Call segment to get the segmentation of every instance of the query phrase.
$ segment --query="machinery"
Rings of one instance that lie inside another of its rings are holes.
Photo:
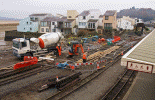
[[[52,49],[53,50],[57,51],[56,47],[58,42],[59,42],[62,37],[62,33],[58,32],[54,33],[46,33],[42,35],[38,38],[29,38],[31,39],[19,38],[13,39],[13,45],[12,47],[13,51],[13,55],[17,56],[19,58],[23,58],[25,56],[34,56],[32,55],[38,51],[38,50],[47,49],[49,53]],[[33,49],[31,45],[30,47],[30,41],[32,41],[35,45],[34,47],[33,45]]]
[[[77,41],[72,41],[70,42],[69,42],[68,46],[70,46],[69,52],[69,56],[67,57],[73,57],[74,55],[78,55],[79,47],[81,48],[82,53],[84,53],[84,48],[83,50],[82,44],[81,44]]]

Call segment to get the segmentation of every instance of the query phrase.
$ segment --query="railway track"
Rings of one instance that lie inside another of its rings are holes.
[[[64,98],[75,91],[76,91],[81,88],[83,87],[81,86],[83,86],[97,77],[102,73],[106,71],[106,70],[120,59],[121,59],[121,58],[120,54],[123,49],[125,53],[127,51],[132,48],[130,47],[122,47],[117,50],[117,51],[111,53],[114,54],[116,52],[117,52],[118,55],[115,55],[115,57],[111,59],[113,60],[112,62],[110,61],[105,65],[106,67],[99,70],[93,72],[84,78],[82,79],[81,80],[79,83],[72,84],[72,86],[70,86],[61,91],[59,91],[54,94],[48,98],[46,99],[49,100],[60,100]],[[108,47],[107,47],[105,48],[110,48]],[[104,48],[103,49],[104,51]]]
[[[29,77],[36,74],[50,69],[55,68],[55,66],[43,65],[41,65],[43,66],[32,70],[31,70],[18,74],[16,74],[12,76],[4,78],[0,80],[0,86],[8,84],[12,82],[14,82],[21,79],[28,77]]]
[[[93,72],[84,78],[82,79],[81,80],[79,83],[76,83],[71,86],[68,87],[61,91],[59,91],[48,98],[47,100],[60,100],[64,98],[75,91],[76,91],[81,88],[83,87],[81,86],[83,86],[97,77],[102,73],[104,72],[111,66],[121,58],[121,56],[119,56],[119,58],[112,62],[107,63],[106,65],[107,67],[101,69]]]
[[[121,91],[125,86],[133,74],[135,72],[131,70],[125,70],[124,74],[123,74],[119,80],[106,92],[103,97],[100,98],[100,100],[115,100],[118,96]]]

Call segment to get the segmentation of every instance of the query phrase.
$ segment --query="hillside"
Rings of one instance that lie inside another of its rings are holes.
[[[147,21],[155,19],[155,10],[154,10],[150,8],[139,8],[141,9],[133,7],[129,9],[124,9],[117,13],[117,18],[121,18],[123,16],[130,16],[130,17],[143,19],[143,21]]]

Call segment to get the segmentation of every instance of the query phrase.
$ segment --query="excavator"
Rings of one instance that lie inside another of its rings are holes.
[[[84,53],[84,50],[82,44],[81,44],[77,41],[70,41],[68,44],[68,46],[70,46],[69,52],[69,56],[66,58],[71,58],[75,55],[78,55],[79,47],[81,48],[82,53]]]

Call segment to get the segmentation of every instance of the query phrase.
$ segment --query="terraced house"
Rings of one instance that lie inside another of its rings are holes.
[[[79,13],[75,10],[67,10],[67,17],[64,21],[63,30],[64,28],[64,34],[75,33],[77,32],[76,25],[76,17]]]
[[[105,30],[109,30],[116,29],[117,19],[116,21],[117,11],[115,10],[107,10],[103,16],[103,29]]]
[[[40,28],[39,32],[42,33],[56,32],[63,32],[63,22],[65,18],[66,20],[66,17],[58,18],[60,17],[53,16],[51,17],[47,17],[42,20],[41,20],[40,24]]]
[[[92,9],[90,10],[86,10],[82,12],[82,13],[78,15],[76,21],[77,19],[76,23],[77,21],[78,28],[79,30],[84,29],[86,29],[92,31],[97,31],[99,17],[101,14],[100,10],[96,9]]]
[[[39,30],[38,31],[39,27],[39,24],[41,20],[49,16],[52,16],[52,14],[43,13],[41,14],[32,14],[28,16],[30,17],[25,18],[19,22],[19,25],[17,27],[17,31],[20,32],[38,32]]]

